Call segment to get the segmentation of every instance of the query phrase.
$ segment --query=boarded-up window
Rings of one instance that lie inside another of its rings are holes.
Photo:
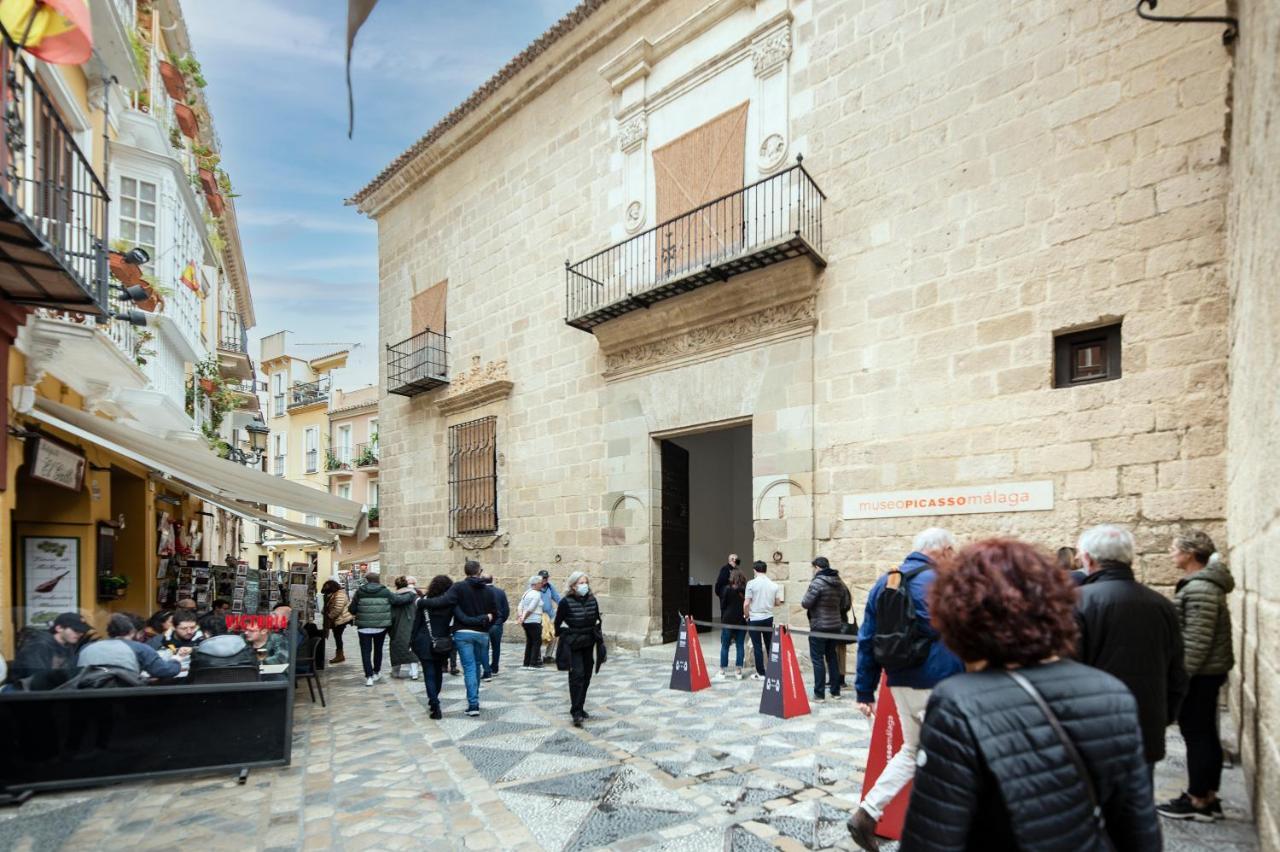
[[[450,535],[487,534],[497,532],[498,521],[496,497],[497,465],[496,440],[496,417],[488,417],[449,427],[450,468]]]
[[[442,334],[446,332],[445,324],[446,320],[447,280],[438,283],[414,296],[411,301],[411,314],[412,328],[415,335],[427,330]]]
[[[743,245],[743,211],[741,195],[722,198],[743,188],[745,137],[748,104],[744,103],[687,133],[653,152],[657,219],[666,222],[701,207],[700,211],[659,229],[656,235],[657,266],[660,279],[676,275],[715,259],[734,255]]]

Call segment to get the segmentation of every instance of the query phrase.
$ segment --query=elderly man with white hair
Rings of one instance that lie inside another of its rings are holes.
[[[1087,576],[1082,583],[1076,614],[1080,629],[1079,661],[1114,675],[1126,685],[1136,698],[1146,760],[1151,767],[1165,756],[1165,728],[1175,719],[1188,687],[1188,677],[1184,669],[1184,651],[1177,609],[1169,599],[1137,581],[1132,568],[1136,546],[1132,534],[1121,526],[1106,524],[1087,529],[1079,538],[1077,552]]]
[[[879,847],[874,831],[886,808],[915,775],[917,749],[924,713],[932,688],[946,678],[963,670],[963,664],[941,641],[930,620],[927,596],[936,576],[936,565],[954,551],[957,541],[948,530],[931,527],[915,536],[913,550],[899,567],[880,577],[869,592],[858,640],[855,686],[859,710],[869,718],[874,712],[875,694],[883,671],[901,723],[903,747],[894,755],[847,824],[853,840],[863,849],[874,850]]]

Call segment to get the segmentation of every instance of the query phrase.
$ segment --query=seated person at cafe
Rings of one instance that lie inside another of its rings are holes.
[[[201,642],[205,635],[200,631],[197,617],[194,613],[180,609],[173,615],[173,626],[169,634],[152,640],[151,645],[155,651],[165,647],[172,652],[181,655],[187,653]]]
[[[173,612],[169,610],[161,610],[156,612],[147,620],[143,636],[138,639],[154,648],[171,632],[173,625]]]
[[[107,639],[91,642],[83,646],[77,658],[77,665],[81,667],[98,666],[123,669],[136,674],[144,672],[155,678],[175,677],[181,670],[181,663],[176,659],[164,659],[153,649],[135,639],[141,620],[128,613],[115,613],[110,617],[107,627]]]
[[[245,640],[253,650],[262,664],[271,665],[289,663],[290,655],[287,643],[282,635],[269,629],[265,623],[259,624],[251,619],[247,622],[243,635]]]
[[[31,690],[52,689],[69,678],[74,671],[78,646],[92,628],[77,612],[66,612],[57,616],[48,631],[29,629],[24,632],[9,672],[9,683],[22,685]]]
[[[185,611],[195,614],[197,611],[197,604],[195,600],[191,598],[184,598],[177,601],[176,605],[177,611]]]
[[[225,599],[215,599],[212,604],[210,612],[224,617],[230,614],[231,610],[231,602]]]
[[[240,635],[229,632],[224,616],[209,614],[202,621],[200,626],[205,635],[204,641],[192,651],[190,673],[193,677],[200,671],[205,669],[246,666],[258,668],[258,660],[253,648]]]

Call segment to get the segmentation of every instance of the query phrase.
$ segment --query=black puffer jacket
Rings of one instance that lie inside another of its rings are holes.
[[[1137,582],[1129,565],[1104,561],[1101,568],[1087,577],[1080,589],[1080,599],[1076,614],[1080,629],[1079,660],[1114,676],[1126,685],[1136,699],[1147,761],[1154,763],[1165,755],[1165,728],[1175,719],[1188,687],[1188,677],[1184,668],[1183,643],[1177,610],[1172,602],[1157,592]]]
[[[851,608],[851,595],[849,589],[840,578],[838,572],[829,568],[819,570],[814,576],[803,597],[800,605],[807,611],[811,629],[820,632],[838,633],[841,629],[843,613]]]
[[[1039,706],[1010,678],[1000,670],[955,675],[940,683],[930,697],[922,730],[913,789],[900,848],[912,852],[920,850],[1071,850],[1081,852],[1106,849],[1096,831],[1086,787]],[[1071,660],[1022,669],[1060,720],[1087,765],[1104,812],[1107,830],[1115,849],[1130,852],[1161,849],[1162,843],[1132,696],[1119,680]]]
[[[570,593],[563,597],[556,611],[554,622],[556,636],[564,636],[570,648],[578,650],[593,646],[602,625],[602,620],[597,600],[594,594],[588,593],[585,597]]]

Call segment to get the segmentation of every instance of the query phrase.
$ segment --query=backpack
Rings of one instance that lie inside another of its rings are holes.
[[[875,605],[876,630],[873,640],[873,657],[884,670],[891,672],[920,666],[926,661],[934,640],[925,630],[917,616],[915,604],[910,593],[910,581],[929,566],[924,566],[905,572],[896,569],[890,572]]]

